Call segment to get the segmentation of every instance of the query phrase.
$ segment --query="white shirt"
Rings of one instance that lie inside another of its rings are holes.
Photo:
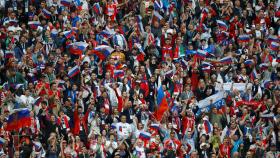
[[[132,132],[132,129],[130,124],[126,123],[124,123],[120,122],[116,124],[117,133],[119,138],[126,139],[129,137]]]
[[[113,153],[113,152],[118,146],[117,142],[113,141],[114,142],[108,141],[106,141],[105,146],[107,151],[111,153]],[[110,145],[111,143],[111,147]]]

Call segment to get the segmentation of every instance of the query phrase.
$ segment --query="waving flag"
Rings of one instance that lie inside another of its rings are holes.
[[[82,54],[86,49],[88,45],[86,42],[77,42],[73,43],[67,46],[67,49],[68,47],[70,53],[76,55],[82,55]]]
[[[138,15],[134,18],[136,18],[137,25],[141,33],[144,33],[144,27],[143,29],[142,19],[141,15]]]
[[[226,23],[220,20],[216,20],[217,23],[220,30],[227,31],[228,29],[228,27]]]
[[[168,106],[167,100],[162,87],[161,83],[160,82],[159,87],[157,90],[157,108],[155,112],[155,118],[159,121],[161,121],[162,117],[166,110],[168,110],[169,107]]]
[[[95,3],[93,6],[93,10],[95,14],[100,15],[101,13],[100,4],[99,3]]]
[[[238,40],[239,43],[248,42],[250,41],[250,36],[245,34],[246,35],[239,35]]]
[[[24,108],[22,109],[17,109],[10,115],[9,115],[7,123],[7,128],[6,130],[10,131],[14,130],[18,130],[23,127],[29,127],[31,125],[31,121],[30,112],[28,109]]]
[[[43,15],[48,19],[50,19],[51,15],[51,12],[44,8],[42,11]]]
[[[80,69],[78,65],[75,66],[71,69],[69,70],[68,75],[69,78],[73,78],[75,76],[80,73]]]
[[[232,57],[225,57],[219,60],[219,62],[223,64],[231,64],[233,62]]]
[[[159,130],[160,129],[160,125],[158,124],[152,124],[151,123],[150,128],[154,130]]]
[[[271,42],[270,47],[271,50],[274,51],[278,51],[279,49],[279,43],[275,42]]]
[[[243,63],[246,65],[250,65],[254,64],[254,61],[251,59],[247,60]]]
[[[12,26],[13,26],[17,25],[18,21],[19,20],[8,20],[4,22],[3,25],[9,24],[7,25]]]
[[[267,70],[268,68],[268,64],[267,63],[263,63],[259,65],[261,71]]]
[[[205,58],[213,56],[213,55],[205,50],[197,50],[196,53],[197,57],[200,58],[204,59]]]
[[[207,62],[202,62],[201,65],[203,67],[209,67],[207,66],[212,67],[213,67],[213,65]]]
[[[206,8],[203,8],[202,12],[201,13],[200,20],[200,24],[201,26],[207,17],[209,12],[210,11]]]
[[[71,5],[72,1],[73,0],[61,0],[61,3],[62,5],[67,7]]]
[[[114,78],[120,78],[124,77],[125,74],[123,70],[114,70]]]
[[[14,57],[14,52],[12,51],[6,51],[5,54],[5,58],[8,59]]]
[[[116,32],[113,30],[107,27],[105,29],[101,31],[98,35],[106,39],[108,39],[114,36]]]
[[[209,66],[205,67],[203,67],[202,70],[204,72],[210,73],[211,71],[211,67]]]
[[[54,38],[56,38],[58,34],[58,31],[56,29],[52,29],[51,33],[51,37]]]
[[[211,123],[207,120],[204,120],[204,123],[203,123],[205,131],[206,131],[206,134],[208,134],[212,132],[213,131],[213,127]]]
[[[93,51],[92,49],[92,54],[96,55],[97,56],[102,60],[106,59],[114,50],[112,47],[105,45],[102,45],[95,47]]]
[[[279,38],[278,37],[274,35],[270,35],[267,40],[269,42],[267,43],[275,42],[279,42]]]
[[[253,80],[257,79],[258,74],[257,73],[255,68],[254,68],[250,76],[251,80]]]
[[[206,58],[208,53],[206,51],[202,50],[197,50],[197,56],[202,58]]]
[[[139,138],[140,139],[144,141],[149,141],[151,137],[151,134],[147,132],[142,131],[141,133],[140,131]]]
[[[40,21],[29,21],[28,24],[31,29],[35,29],[35,31],[38,27],[39,26],[41,25]]]
[[[73,37],[74,37],[75,33],[75,32],[71,30],[69,31],[64,31],[63,33],[66,38],[69,39]]]

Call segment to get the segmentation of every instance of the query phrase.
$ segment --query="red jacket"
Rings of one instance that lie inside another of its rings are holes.
[[[170,45],[166,45],[162,47],[162,60],[165,61],[167,60],[165,59],[169,56],[172,60],[173,58],[173,50],[171,46]]]
[[[85,115],[84,115],[82,119],[79,118],[79,115],[77,109],[74,111],[74,125],[73,134],[75,135],[79,135],[80,133],[80,122],[85,130],[86,135],[88,133],[87,122],[89,111],[87,111]]]

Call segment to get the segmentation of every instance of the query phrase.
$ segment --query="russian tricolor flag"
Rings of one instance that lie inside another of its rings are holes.
[[[279,43],[275,42],[271,42],[270,47],[271,50],[274,51],[278,51],[279,49]]]
[[[170,109],[169,108],[166,97],[163,90],[161,83],[160,82],[159,87],[157,91],[157,108],[155,112],[155,118],[159,121],[161,121],[162,117],[166,110]]]
[[[267,40],[268,40],[269,43],[274,42],[279,42],[279,38],[277,36],[271,35],[270,35]]]
[[[267,70],[268,68],[268,64],[267,63],[263,63],[259,65],[261,71]]]
[[[204,68],[203,66],[202,71],[210,73],[211,71],[211,67],[209,66],[205,67]]]
[[[82,55],[83,52],[87,50],[86,49],[88,45],[86,42],[76,42],[74,43],[73,43],[67,46],[67,49],[68,47],[70,53],[76,55]]]
[[[258,75],[255,68],[254,70],[253,68],[253,70],[250,76],[251,80],[253,80],[257,79],[257,75]]]
[[[200,58],[204,58],[203,59],[212,55],[212,54],[204,50],[200,50],[200,49],[196,51],[196,55]]]
[[[4,22],[4,25],[9,24],[9,26],[13,26],[17,25],[18,21],[19,20],[8,20]]]
[[[95,47],[93,51],[92,50],[92,54],[96,55],[97,56],[102,60],[106,59],[114,50],[112,47],[105,45],[102,45]]]
[[[101,11],[99,3],[95,3],[93,6],[93,11],[98,15],[102,14],[101,13]]]
[[[142,131],[141,133],[140,131],[139,138],[140,139],[144,141],[149,141],[151,137],[151,134],[147,132]]]
[[[213,67],[213,65],[207,62],[202,62],[201,65],[203,67],[209,67],[207,66]]]
[[[233,62],[232,57],[225,57],[219,60],[219,62],[223,64],[231,64]]]
[[[41,25],[40,21],[32,21],[28,22],[28,24],[31,29],[35,29],[35,31],[38,27],[39,26]]]
[[[7,127],[6,130],[10,131],[14,130],[18,130],[23,127],[29,127],[31,125],[31,121],[30,112],[27,108],[21,108],[23,109],[18,109],[14,110],[14,112],[10,115],[9,115],[7,123]]]
[[[206,134],[208,134],[212,132],[213,131],[213,127],[211,123],[207,120],[204,120],[204,123],[203,123],[205,131],[206,131]]]
[[[141,33],[145,32],[144,31],[143,25],[142,22],[142,17],[139,15],[138,14],[135,18],[137,23],[137,25]]]
[[[67,7],[71,5],[70,4],[72,3],[72,0],[61,0],[61,3],[62,5]]]
[[[217,23],[220,30],[227,31],[228,29],[228,27],[226,23],[220,20],[216,20]]]
[[[74,32],[71,30],[69,31],[65,31],[63,32],[64,36],[68,39],[72,38],[74,36]]]
[[[251,59],[247,60],[243,63],[248,66],[254,64],[254,61]]]
[[[51,37],[54,38],[56,38],[58,34],[58,31],[56,29],[52,29],[51,33]]]
[[[160,125],[158,124],[151,124],[150,127],[151,129],[156,130],[160,130]]]
[[[73,78],[75,76],[80,73],[80,69],[78,65],[75,66],[71,69],[69,70],[68,75],[69,78]]]
[[[14,53],[11,51],[6,51],[5,54],[5,58],[8,59],[14,57]]]
[[[43,15],[48,19],[50,19],[51,15],[51,12],[44,8],[42,11]]]
[[[107,27],[106,28],[106,29],[100,32],[99,35],[105,38],[109,38],[113,36],[115,33],[115,31]]]
[[[123,70],[114,70],[114,78],[120,78],[124,77],[125,74]]]
[[[250,36],[246,34],[242,35],[239,35],[238,40],[239,43],[248,42],[250,41]]]

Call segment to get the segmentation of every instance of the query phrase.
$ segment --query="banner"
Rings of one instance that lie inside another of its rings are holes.
[[[216,101],[211,104],[210,104],[203,108],[199,108],[197,112],[196,111],[196,116],[200,116],[201,112],[205,112],[207,113],[211,111],[211,109],[215,107],[216,108],[219,110],[220,109],[226,104],[224,99],[220,99]]]
[[[252,87],[252,83],[237,83],[233,83],[233,89],[237,89],[239,91],[245,91],[246,89],[246,84],[247,84],[247,88],[248,88]],[[232,86],[232,83],[217,83],[215,89],[215,90],[219,91],[223,89],[223,90],[228,91],[230,91]]]
[[[254,110],[258,108],[258,107],[262,105],[262,103],[257,101],[245,101],[241,100],[243,101],[237,101],[236,104],[237,108],[238,107],[242,105],[244,105],[251,106]]]
[[[211,104],[211,100],[212,100],[212,104],[214,104],[218,101],[223,99],[224,97],[224,91],[220,91],[222,92],[219,92],[202,100],[197,103],[197,106],[200,108],[204,108]]]

